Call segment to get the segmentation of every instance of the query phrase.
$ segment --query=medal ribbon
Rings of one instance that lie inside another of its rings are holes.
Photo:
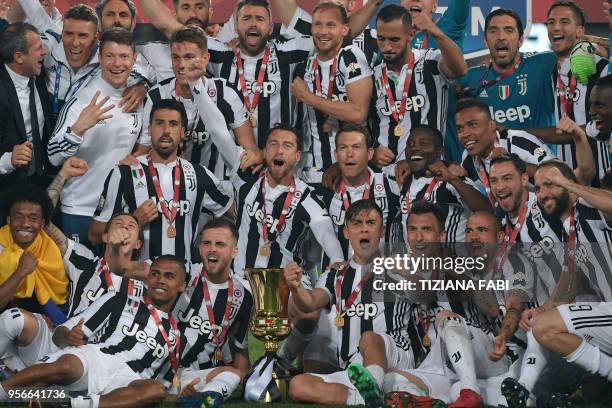
[[[482,159],[480,156],[475,156],[473,159],[474,164],[476,169],[479,174],[479,177],[485,188],[487,196],[494,209],[496,204],[490,188],[490,183],[489,178]],[[493,148],[500,146],[500,141],[499,136],[496,132],[496,140]]]
[[[271,53],[270,47],[266,47],[260,69],[256,75],[257,77],[255,88],[252,87],[253,95],[253,101],[249,98],[246,81],[244,73],[244,65],[240,53],[238,49],[234,49],[240,84],[246,110],[251,114],[257,108],[262,90],[264,80],[267,70],[267,66]]]
[[[96,273],[105,281],[106,285],[108,291],[117,292],[113,284],[108,265],[105,259],[106,258],[102,258],[97,269]],[[134,288],[134,281],[128,277],[128,295],[132,296]]]
[[[498,251],[496,268],[498,272],[502,270],[503,265],[508,255],[509,250],[516,240],[520,231],[524,224],[528,212],[528,208],[527,199],[522,203],[517,224],[511,229],[510,224],[509,218],[505,227],[505,231],[504,244],[501,245]]]
[[[575,255],[577,236],[576,234],[575,209],[573,206],[570,210],[570,222],[568,236],[568,271],[572,276],[575,269],[576,264],[575,263]]]
[[[324,98],[327,100],[331,100],[333,93],[334,86],[337,69],[337,56],[335,56],[331,66],[329,75],[328,84],[327,94]],[[315,94],[318,96],[323,97],[322,84],[320,75],[319,64],[316,56],[313,61],[313,65],[312,70],[314,71],[315,85]],[[323,114],[324,121],[327,121],[328,115]]]
[[[438,178],[433,178],[428,187],[423,197],[424,201],[428,201],[433,191],[439,182]],[[406,205],[407,213],[409,216],[410,212],[410,191],[412,182],[408,185],[405,198],[406,200]]]
[[[519,58],[519,61],[514,65],[501,73],[494,79],[490,81],[486,80],[490,71],[494,62],[490,61],[482,81],[482,89],[487,88],[496,84],[500,81],[514,74],[519,67],[523,59]]]
[[[218,330],[212,329],[213,339],[213,344],[217,347],[221,347],[225,341],[229,328],[229,320],[233,298],[233,278],[230,276],[228,283],[228,288],[226,304],[220,331]],[[211,298],[204,273],[201,273],[202,287],[203,294],[207,311],[209,322],[216,326],[214,313],[212,305]]]
[[[176,376],[179,368],[180,340],[180,333],[178,329],[177,323],[173,315],[169,313],[169,322],[171,327],[175,334],[176,344],[173,352],[170,351],[171,347],[169,336],[162,324],[162,322],[157,311],[146,294],[143,299],[161,334],[168,348],[170,361],[174,373]]]
[[[293,200],[296,188],[295,180],[296,179],[292,178],[290,188],[288,192],[284,201],[282,210],[279,219],[277,226],[277,235],[284,225],[289,208]],[[263,172],[261,178],[260,189],[260,193],[262,197],[262,206],[264,218],[262,224],[262,230],[264,242],[265,243],[269,242],[268,237],[268,227],[266,222],[267,216],[265,194],[265,185],[266,177],[265,179],[266,172]]]
[[[566,85],[561,78],[561,61],[557,60],[557,88],[559,92],[561,115],[571,117],[573,116],[573,99],[576,89],[577,85],[577,81],[576,77],[571,74],[572,71],[568,72],[569,83],[569,94],[568,94]]]
[[[341,180],[339,185],[338,192],[341,196],[343,201],[343,207],[346,212],[350,205],[349,199],[345,184],[343,180]],[[367,184],[361,199],[368,200],[370,195],[371,176],[368,170],[368,177]]]
[[[173,193],[172,210],[170,211],[165,201],[159,180],[158,173],[153,164],[151,157],[148,155],[148,167],[160,204],[164,216],[171,226],[174,222],[178,211],[178,207],[181,178],[181,165],[179,160],[176,161],[174,176],[174,186]]]
[[[382,69],[382,84],[385,89],[389,106],[393,117],[398,124],[401,124],[405,115],[407,104],[408,94],[411,83],[415,61],[414,60],[414,54],[411,53],[406,74],[404,81],[399,112],[397,111],[395,101],[394,92],[391,90],[386,63],[383,62]]]
[[[349,261],[341,271],[341,276],[339,279],[337,273],[336,276],[335,289],[336,305],[335,303],[336,308],[337,316],[343,315],[341,304],[341,291],[343,282],[347,271],[349,267]],[[344,305],[345,310],[349,308],[354,302],[361,291],[363,284],[372,277],[373,273],[368,271],[362,278],[350,295]]]

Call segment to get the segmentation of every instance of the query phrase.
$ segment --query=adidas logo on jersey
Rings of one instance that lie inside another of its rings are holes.
[[[156,341],[155,337],[148,336],[144,330],[139,329],[140,325],[136,323],[131,328],[126,325],[123,326],[122,331],[123,335],[134,337],[138,342],[146,344],[147,347],[153,351],[153,356],[157,358],[163,358],[165,354],[165,348]],[[170,345],[174,345],[176,341],[173,331],[172,330],[169,334]]]
[[[208,320],[204,320],[197,314],[195,312],[193,308],[189,308],[189,309],[183,312],[179,311],[178,316],[179,321],[188,324],[190,328],[198,331],[200,335],[204,335],[211,341],[213,337],[212,331],[214,326],[218,330],[221,328],[215,325],[214,325]]]
[[[345,312],[346,317],[360,317],[365,320],[369,320],[373,318],[377,315],[378,309],[377,305],[374,303],[368,303],[364,304],[361,303],[357,304],[352,304]]]
[[[483,89],[481,93],[479,95],[480,98],[488,98],[488,92],[487,94],[486,89]]]

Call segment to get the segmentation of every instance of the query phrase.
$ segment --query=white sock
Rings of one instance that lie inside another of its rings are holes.
[[[16,340],[22,332],[24,327],[24,316],[18,308],[11,308],[0,314],[0,356],[4,355],[10,345],[16,341]]]
[[[379,388],[380,389],[382,390],[383,381],[384,379],[385,373],[382,367],[378,365],[374,364],[370,365],[369,364],[366,368],[372,375],[376,381]]]
[[[202,392],[212,391],[221,394],[225,398],[229,397],[236,388],[237,388],[241,381],[240,376],[232,372],[224,371],[217,375],[210,381],[205,384],[202,390]]]
[[[100,395],[94,394],[86,396],[79,396],[70,398],[70,403],[72,408],[99,408],[99,403]]]
[[[535,385],[546,366],[548,361],[549,352],[538,343],[531,330],[527,332],[527,348],[523,357],[521,368],[521,374],[518,380],[529,392],[533,392]]]
[[[305,335],[297,326],[294,326],[293,329],[287,339],[285,340],[277,354],[281,358],[285,359],[290,362],[294,361],[302,350],[303,351],[314,335],[314,331]]]
[[[365,405],[365,401],[356,388],[348,388],[347,386],[347,399],[346,404],[350,406],[355,405]]]
[[[584,368],[591,373],[600,375],[608,380],[612,380],[612,358],[604,353],[597,347],[590,344],[585,340],[583,339],[579,347],[564,359],[570,363],[574,363]]]
[[[459,378],[463,389],[471,389],[478,393],[479,389],[477,384],[473,354],[468,332],[466,330],[461,318],[453,317],[443,319],[440,325],[440,336],[444,342],[448,357],[455,372]]]
[[[8,400],[8,396],[3,387],[1,383],[0,384],[0,401],[4,401]]]
[[[422,389],[402,375],[398,373],[394,372],[390,372],[385,375],[383,383],[383,393],[385,394],[390,392],[401,391],[407,392],[413,395],[420,396],[426,395],[427,391]]]

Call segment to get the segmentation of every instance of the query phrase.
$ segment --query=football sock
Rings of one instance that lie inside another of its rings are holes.
[[[455,372],[459,378],[463,389],[470,389],[478,393],[479,391],[476,378],[473,352],[468,333],[461,318],[455,317],[449,317],[442,320],[440,324],[440,335],[444,342],[448,357]]]

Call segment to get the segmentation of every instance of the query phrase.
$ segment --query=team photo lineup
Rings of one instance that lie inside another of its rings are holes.
[[[612,407],[612,78],[609,39],[587,33],[588,18],[579,1],[550,0],[544,21],[549,51],[529,53],[522,48],[530,23],[505,0],[482,15],[485,56],[476,60],[463,51],[475,0],[401,0],[311,0],[307,8],[296,0],[226,0],[222,4],[232,12],[225,24],[212,23],[214,0],[100,0],[96,3],[55,4],[55,0],[0,0],[0,406],[123,407],[212,407],[266,403],[407,408],[480,407]],[[612,2],[601,1],[598,9],[612,34]]]

